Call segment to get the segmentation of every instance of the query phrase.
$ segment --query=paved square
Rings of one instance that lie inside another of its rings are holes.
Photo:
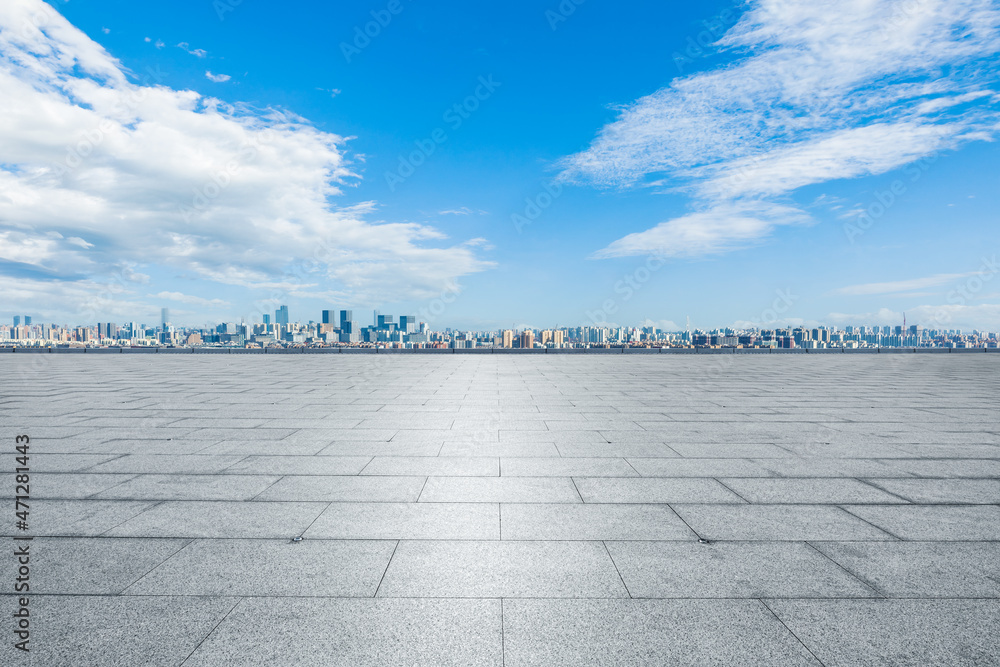
[[[2,538],[2,665],[666,665],[862,665],[1000,665],[1000,354],[629,355],[621,354],[84,355],[0,354],[0,402]],[[16,607],[14,557],[14,436],[31,435],[31,661],[11,646],[10,617]]]

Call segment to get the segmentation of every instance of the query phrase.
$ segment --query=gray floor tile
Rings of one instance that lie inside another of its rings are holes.
[[[361,475],[401,475],[442,476],[499,476],[499,459],[478,457],[376,457],[362,470]]]
[[[48,498],[57,499],[77,499],[86,498],[133,478],[134,474],[53,473],[31,473],[30,478],[30,497],[38,499]],[[0,489],[0,498],[14,499],[17,494],[15,485],[11,484]]]
[[[599,476],[620,477],[638,476],[635,470],[623,458],[501,458],[500,463],[500,472],[501,476],[522,477],[563,477],[582,476],[595,477]]]
[[[230,665],[301,665],[357,667],[392,665],[427,665],[456,666],[479,665],[499,667],[502,663],[501,610],[498,600],[312,599],[283,599],[280,604],[265,598],[250,598],[243,601],[196,651],[186,663],[186,667]]]
[[[257,502],[201,501],[165,501],[108,531],[106,535],[134,537],[273,538],[290,538],[300,535],[326,507],[326,502]]]
[[[777,476],[766,470],[760,465],[745,459],[685,459],[679,458],[669,459],[634,458],[628,461],[634,469],[643,477],[770,477]]]
[[[814,665],[818,664],[787,629],[759,602],[734,600],[719,601],[601,600],[504,600],[504,626],[505,666],[510,667],[536,665],[548,667],[575,667],[586,664],[650,666],[708,664],[733,665]]]
[[[69,594],[84,595],[103,594],[116,595],[186,545],[188,540],[177,539],[83,538],[39,537],[30,542],[30,591],[35,594]],[[2,593],[14,593],[14,582],[12,578],[4,582]]]
[[[32,627],[30,665],[50,667],[78,667],[82,665],[142,665],[170,667],[181,664],[236,603],[237,599],[209,598],[35,595],[31,597]],[[15,666],[28,665],[10,641],[4,641],[0,647],[0,664]],[[0,614],[9,619],[13,609],[13,597],[0,597]]]
[[[373,458],[369,456],[288,456],[250,456],[225,469],[226,474],[240,473],[245,474],[288,475],[357,475]]]
[[[492,540],[499,539],[500,527],[498,506],[491,504],[461,503],[332,503],[305,533],[306,538],[349,539],[397,539]]]
[[[1000,597],[1000,542],[887,542],[883,543],[863,542],[828,543],[816,543],[817,548],[848,570],[872,586],[886,597],[946,597],[991,598]]]
[[[1000,627],[1000,600],[955,600],[941,601],[919,600],[774,600],[767,603],[795,635],[826,665],[990,665],[1000,663],[1000,643],[995,641],[995,629]]]
[[[829,507],[809,505],[673,505],[674,509],[700,537],[711,540],[796,541],[809,540],[892,540],[892,536],[874,527],[837,507]]]
[[[850,512],[902,539],[913,540],[938,540],[951,541],[974,540],[1000,540],[1000,506],[991,505],[979,506],[966,506],[918,505],[889,507],[852,505],[844,507]]]
[[[138,473],[209,474],[219,472],[240,461],[243,457],[237,456],[179,455],[156,455],[136,454],[123,456],[110,461],[87,468],[86,472],[97,473]]]
[[[256,475],[252,476],[236,475],[227,475],[143,474],[96,494],[95,498],[106,499],[154,500],[250,500],[279,480],[277,476]]]
[[[737,542],[702,544],[695,542],[608,542],[608,548],[632,598],[750,598],[773,597],[870,597],[876,595],[874,591],[808,545],[800,542]]]
[[[419,497],[420,502],[529,503],[578,503],[583,502],[571,478],[538,477],[430,477]]]
[[[915,503],[938,504],[952,503],[975,504],[1000,504],[1000,479],[875,479],[870,481],[875,485],[905,498]]]
[[[379,596],[394,597],[506,597],[629,597],[604,545],[599,542],[530,542],[494,541],[480,542],[404,541],[399,544],[379,591]]]
[[[721,478],[720,481],[750,503],[836,504],[849,503],[881,503],[900,504],[908,501],[855,479],[818,478],[772,479]]]
[[[692,478],[575,478],[575,482],[584,501],[588,503],[741,503],[745,501],[714,479]]]
[[[261,540],[225,539],[221,540],[195,540],[171,558],[151,571],[125,591],[129,595],[261,596],[291,596],[370,597],[374,595],[396,545],[395,541],[351,541],[306,540],[296,543],[286,540]]]
[[[556,504],[502,504],[501,509],[502,540],[692,540],[696,537],[668,506],[651,504],[637,505],[603,504],[560,505]]]
[[[290,501],[385,502],[415,502],[425,484],[425,477],[373,477],[343,476],[286,476],[258,496],[256,500]]]
[[[0,535],[75,536],[97,536],[156,504],[151,502],[80,499],[76,500],[42,500],[30,500],[28,531],[24,532],[15,529],[13,520],[7,525],[0,524]]]

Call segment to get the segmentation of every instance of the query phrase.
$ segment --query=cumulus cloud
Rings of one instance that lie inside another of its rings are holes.
[[[969,142],[994,138],[1000,128],[997,55],[1000,50],[1000,10],[994,0],[825,0],[750,0],[740,21],[715,46],[738,57],[731,65],[673,80],[669,85],[622,108],[618,119],[604,127],[587,150],[562,160],[562,180],[608,188],[648,187],[691,193],[697,209],[738,210],[812,184],[883,173],[916,160]],[[750,226],[744,221],[733,224],[733,247],[741,247]],[[755,225],[757,238],[768,235],[776,226],[763,217]],[[620,256],[623,238],[594,256]],[[645,254],[634,234],[627,254]],[[691,215],[659,225],[689,226]],[[700,238],[694,234],[690,252],[700,253]],[[706,224],[717,224],[716,216],[707,216]],[[644,240],[660,240],[655,232]],[[719,244],[708,244],[711,253]]]
[[[0,171],[0,271],[4,276],[5,301],[11,306],[48,304],[50,313],[71,317],[98,304],[101,318],[153,309],[136,290],[137,276],[176,275],[270,293],[321,286],[318,291],[334,291],[358,303],[434,297],[460,277],[491,266],[479,257],[479,241],[453,242],[432,226],[379,219],[376,202],[339,207],[333,202],[358,179],[347,156],[344,137],[319,130],[289,111],[227,104],[194,91],[169,89],[155,70],[135,75],[42,0],[9,0],[0,4],[0,143],[5,149]]]
[[[214,82],[219,83],[227,82],[231,79],[231,75],[221,74],[214,74],[210,71],[206,71],[205,74],[206,78]]]

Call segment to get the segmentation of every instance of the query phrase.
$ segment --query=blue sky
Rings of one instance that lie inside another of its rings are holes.
[[[0,12],[0,317],[23,314],[54,322],[157,321],[160,307],[170,307],[176,325],[256,318],[287,302],[293,319],[318,319],[321,308],[417,314],[435,327],[484,328],[608,323],[703,328],[755,324],[896,324],[902,320],[945,328],[1000,328],[997,248],[1000,12],[999,3],[981,0],[898,0],[583,3],[301,2],[283,8],[257,0],[73,1],[12,0]]]

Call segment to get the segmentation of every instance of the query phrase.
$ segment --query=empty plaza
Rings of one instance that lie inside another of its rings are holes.
[[[1000,664],[1000,354],[280,354],[0,354],[2,452],[3,615],[8,620],[0,663],[14,665],[691,665],[985,665]],[[14,537],[30,540],[30,654],[15,650],[11,619],[18,606]],[[30,436],[30,525],[26,532],[15,528],[15,439],[17,435]]]

